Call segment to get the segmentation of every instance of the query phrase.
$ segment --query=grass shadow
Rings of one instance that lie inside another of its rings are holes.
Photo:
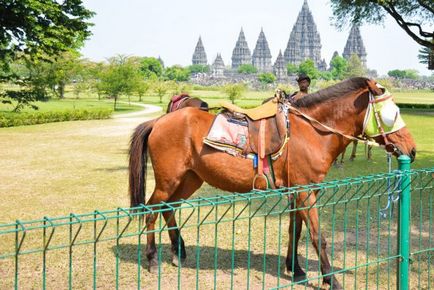
[[[273,254],[266,254],[265,259],[265,270],[264,267],[264,255],[261,253],[255,253],[244,250],[235,250],[202,246],[198,247],[194,246],[186,246],[187,258],[182,265],[182,268],[189,269],[197,269],[207,271],[213,271],[215,268],[215,257],[217,257],[217,270],[220,270],[227,274],[231,274],[232,269],[236,270],[255,270],[258,272],[264,272],[272,276],[292,280],[291,276],[286,271],[285,261],[286,257]],[[118,249],[119,257],[121,261],[138,264],[138,246],[135,244],[121,244]],[[171,264],[172,255],[171,252],[171,246],[168,244],[161,244],[161,262]],[[309,271],[318,271],[318,261],[309,259],[307,260],[303,257],[299,255],[299,262],[302,267],[308,264]],[[141,245],[141,267],[146,270],[148,265],[145,253],[146,251],[146,245]],[[316,288],[309,281],[301,284],[310,287]],[[116,255],[117,247],[113,246],[111,249],[114,255]],[[334,267],[335,272],[343,269],[342,268]]]

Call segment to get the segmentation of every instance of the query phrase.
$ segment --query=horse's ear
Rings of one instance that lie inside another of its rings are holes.
[[[382,95],[384,92],[381,88],[377,86],[377,82],[371,79],[367,79],[367,84],[371,92],[376,96]]]

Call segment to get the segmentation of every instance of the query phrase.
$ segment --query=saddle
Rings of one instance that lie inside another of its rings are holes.
[[[252,153],[257,154],[260,159],[264,158],[279,151],[284,144],[287,136],[287,129],[285,113],[280,107],[279,109],[280,104],[277,97],[272,99],[271,101],[252,109],[244,109],[227,102],[220,104],[227,110],[226,114],[229,114],[230,118],[243,120],[247,121],[248,127],[248,145],[243,153],[246,155]]]

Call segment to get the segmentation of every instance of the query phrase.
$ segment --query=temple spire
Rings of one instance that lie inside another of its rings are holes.
[[[224,73],[225,67],[221,54],[217,54],[217,55],[212,66],[212,76],[215,77],[219,78],[220,77],[224,77]]]
[[[284,53],[284,58],[287,63],[298,64],[309,58],[312,59],[317,67],[322,63],[321,54],[321,40],[311,12],[308,5],[307,1],[305,0],[304,3],[291,32],[287,47]]]
[[[366,67],[366,59],[367,55],[361,35],[360,30],[358,26],[354,25],[351,29],[344,49],[343,55],[346,59],[350,58],[352,54],[356,54],[360,59],[364,66]]]
[[[275,62],[273,66],[273,72],[277,78],[279,80],[283,80],[287,78],[287,71],[284,58],[283,57],[281,50],[279,50],[279,53]]]
[[[198,64],[199,65],[207,65],[207,58],[206,54],[202,41],[201,36],[199,36],[199,39],[195,48],[192,59],[192,64],[194,65]]]
[[[262,28],[257,41],[255,49],[254,50],[252,58],[253,64],[260,72],[271,72],[272,70],[271,58],[272,58],[268,44],[268,43]]]
[[[251,53],[246,40],[245,37],[244,32],[242,27],[235,47],[233,50],[232,57],[232,68],[237,69],[240,65],[245,64],[252,64]]]

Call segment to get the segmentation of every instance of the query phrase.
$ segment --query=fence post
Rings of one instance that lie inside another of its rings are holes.
[[[405,155],[401,155],[398,159],[399,169],[402,175],[401,180],[399,204],[399,223],[398,234],[399,238],[398,243],[398,251],[400,258],[398,264],[397,290],[409,290],[409,269],[410,247],[410,217],[411,199],[410,176],[409,172],[410,168],[410,158]]]

